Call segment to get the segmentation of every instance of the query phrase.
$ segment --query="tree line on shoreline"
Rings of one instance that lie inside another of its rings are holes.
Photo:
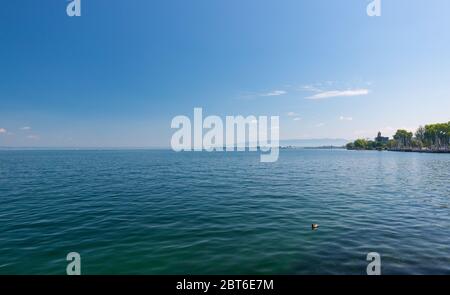
[[[380,140],[380,134],[375,140],[363,139],[358,139],[353,142],[347,144],[346,148],[350,150],[408,150],[441,151],[450,151],[450,122],[446,123],[440,123],[421,126],[413,133],[403,129],[398,129],[392,139],[385,138],[385,140]]]

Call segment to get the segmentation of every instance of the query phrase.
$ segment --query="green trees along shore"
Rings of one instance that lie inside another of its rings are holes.
[[[392,139],[381,137],[380,133],[374,140],[360,139],[346,145],[347,149],[354,150],[383,150],[406,151],[442,152],[450,152],[450,122],[447,123],[430,124],[428,125],[419,127],[414,134],[406,130],[400,129],[396,132]]]

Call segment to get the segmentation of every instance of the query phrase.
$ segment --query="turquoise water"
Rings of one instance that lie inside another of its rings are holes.
[[[450,155],[334,150],[282,150],[277,163],[260,163],[258,153],[176,153],[169,151],[0,151],[0,274],[65,274],[66,254],[73,251],[81,253],[82,274],[364,274],[367,265],[366,254],[373,251],[380,253],[383,274],[450,274]],[[318,231],[311,231],[311,222],[320,224]]]

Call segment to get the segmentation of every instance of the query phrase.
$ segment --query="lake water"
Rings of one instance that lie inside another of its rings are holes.
[[[160,150],[103,151],[0,151],[0,274],[65,274],[67,253],[74,251],[81,254],[82,274],[365,274],[367,252],[378,252],[381,256],[382,274],[450,274],[450,155],[336,150],[281,150],[279,161],[275,163],[260,163],[259,153],[199,153],[195,152],[178,153]],[[310,230],[312,222],[321,225],[317,231]]]

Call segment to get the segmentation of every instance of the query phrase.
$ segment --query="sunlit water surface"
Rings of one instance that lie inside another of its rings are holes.
[[[180,153],[158,150],[141,150],[111,151],[0,151],[0,274],[64,274],[66,269],[66,254],[73,251],[81,253],[82,274],[364,274],[367,266],[366,255],[370,252],[380,252],[383,274],[450,274],[450,155],[383,152],[362,152],[338,150],[282,150],[277,163],[260,163],[258,153]],[[312,222],[321,225],[317,231],[310,230]]]

